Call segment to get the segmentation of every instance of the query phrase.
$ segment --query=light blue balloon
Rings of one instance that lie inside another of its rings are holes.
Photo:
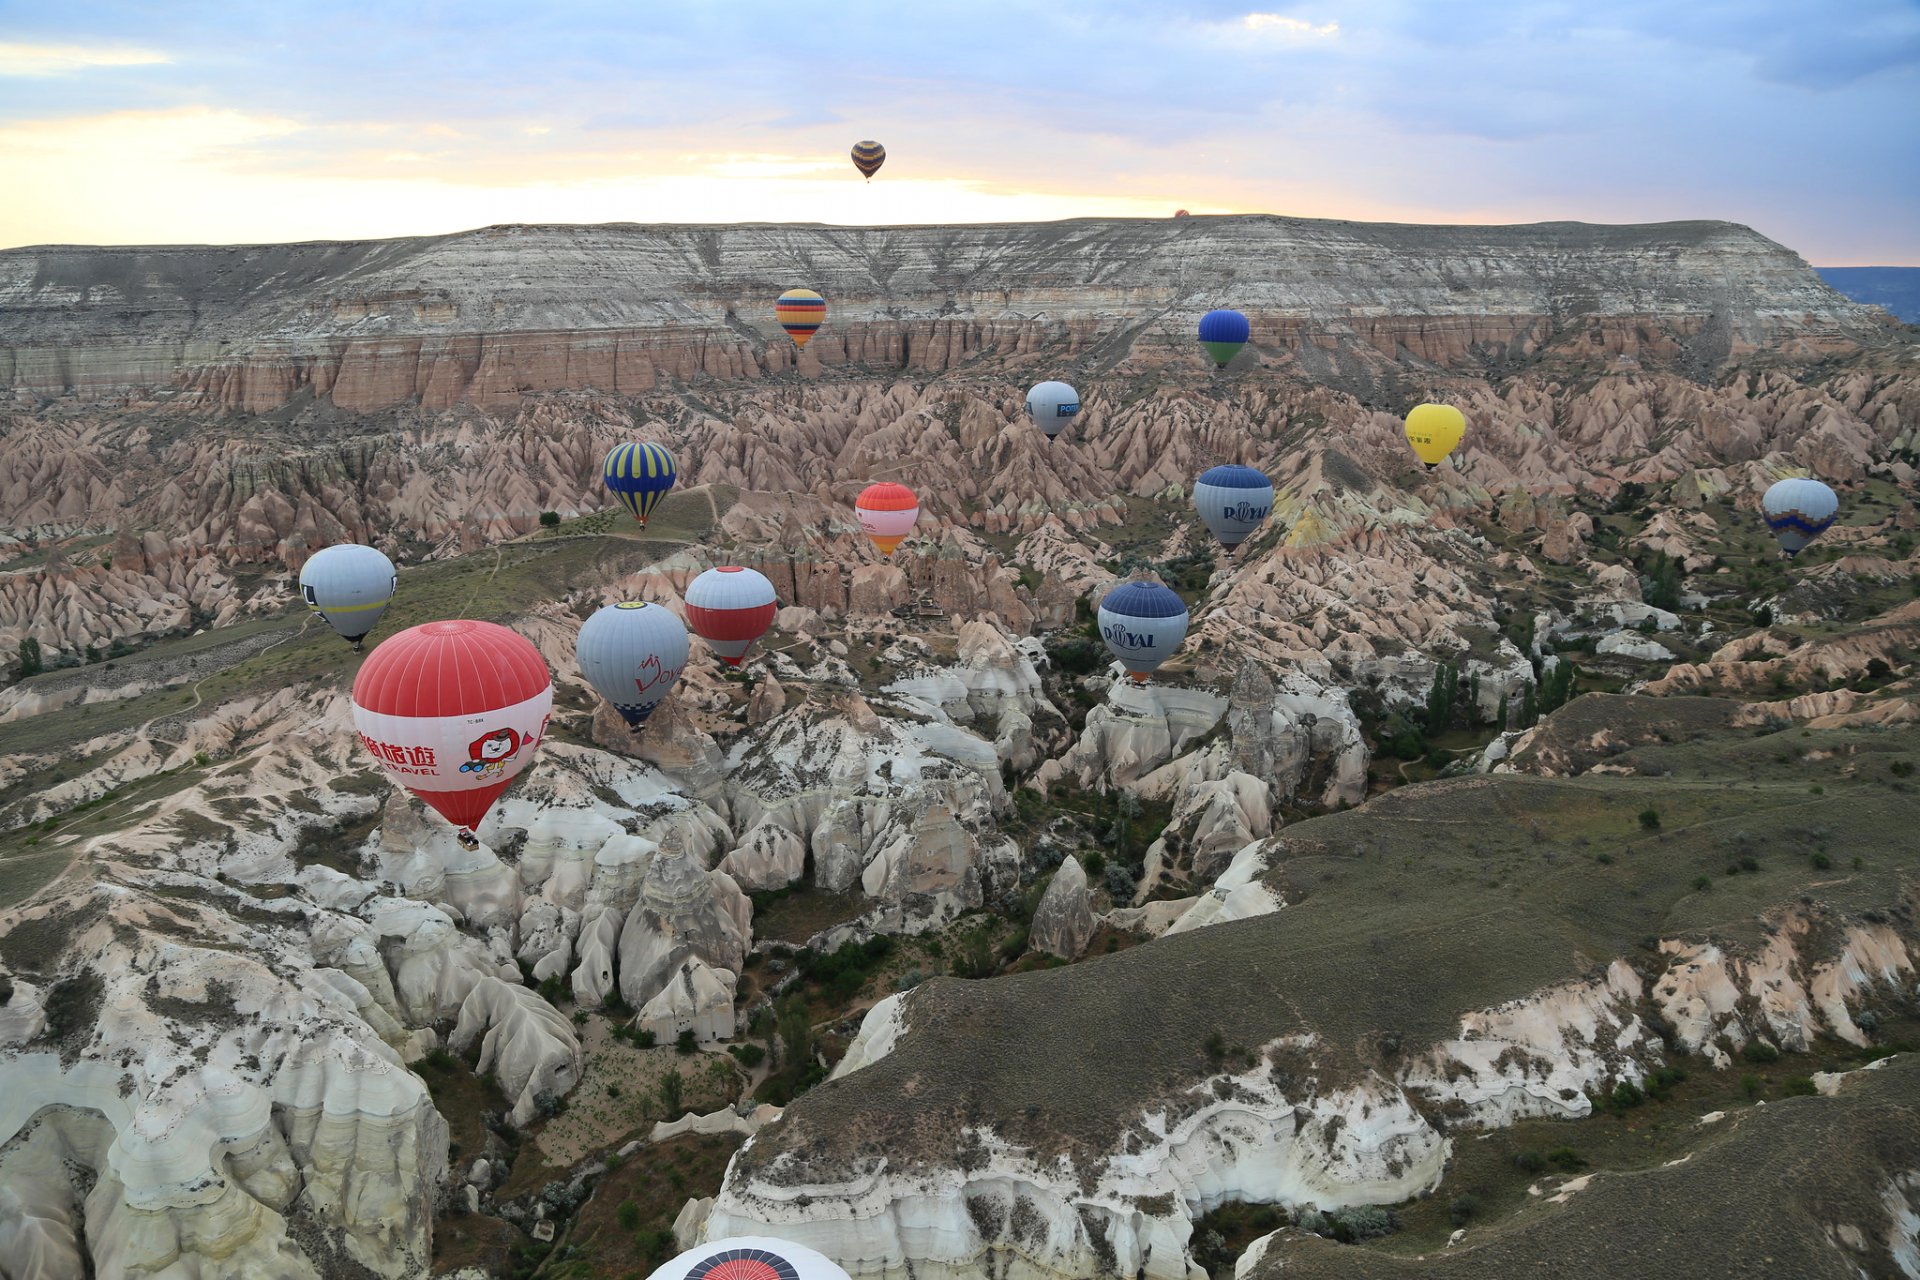
[[[302,566],[298,580],[305,603],[342,637],[359,650],[366,635],[378,624],[397,589],[397,573],[390,559],[374,547],[351,543],[331,545],[314,554]]]
[[[680,619],[664,606],[652,603],[625,602],[602,607],[585,622],[577,640],[577,660],[583,676],[636,733],[666,698],[686,665],[690,648],[687,631]]]
[[[1257,532],[1271,514],[1275,492],[1272,483],[1259,471],[1245,466],[1221,465],[1204,472],[1195,483],[1193,498],[1196,510],[1211,532],[1230,552]]]
[[[1789,478],[1778,481],[1766,491],[1762,503],[1765,520],[1789,558],[1802,549],[1833,524],[1837,514],[1838,501],[1833,491],[1825,484],[1809,478]]]

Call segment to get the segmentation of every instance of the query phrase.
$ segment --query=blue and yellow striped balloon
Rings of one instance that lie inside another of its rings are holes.
[[[604,483],[644,528],[652,511],[673,487],[678,473],[673,458],[662,445],[648,442],[622,444],[615,447],[606,458],[603,469]]]

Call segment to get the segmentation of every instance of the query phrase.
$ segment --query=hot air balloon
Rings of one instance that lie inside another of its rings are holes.
[[[1762,504],[1764,518],[1781,546],[1786,557],[1792,557],[1833,524],[1837,514],[1838,501],[1833,491],[1822,482],[1807,477],[1781,479],[1764,493]]]
[[[869,181],[885,162],[886,156],[885,148],[877,142],[868,140],[855,143],[850,154],[855,166]]]
[[[1156,579],[1132,579],[1113,587],[1101,601],[1097,614],[1098,627],[1114,657],[1120,661],[1135,682],[1144,684],[1155,669],[1177,650],[1187,631],[1189,616],[1186,607],[1178,595]]]
[[[577,660],[584,678],[624,719],[637,734],[660,703],[666,699],[687,662],[689,645],[686,627],[669,609],[654,603],[624,602],[601,607],[583,624],[577,642]]]
[[[663,446],[652,443],[627,443],[616,446],[608,455],[603,466],[603,478],[606,485],[644,528],[650,515],[675,484],[677,471],[673,458]]]
[[[1463,414],[1453,406],[1427,403],[1416,406],[1407,416],[1404,427],[1407,440],[1421,461],[1431,470],[1450,455],[1462,440],[1467,425]]]
[[[1260,472],[1247,466],[1220,465],[1205,471],[1195,483],[1193,497],[1196,510],[1209,529],[1230,554],[1257,531],[1271,513],[1274,496],[1273,484]]]
[[[1201,319],[1198,326],[1199,341],[1217,367],[1224,369],[1250,338],[1250,322],[1241,312],[1228,309],[1218,309],[1206,313]]]
[[[749,649],[768,629],[777,610],[777,599],[771,582],[755,570],[736,566],[723,566],[704,571],[689,586],[685,594],[687,621],[691,630],[702,637],[723,661],[737,668]]]
[[[826,311],[825,301],[818,292],[794,287],[779,295],[775,304],[776,319],[798,348],[804,348],[824,322]]]
[[[517,633],[492,623],[463,619],[431,622],[402,631],[378,646],[361,666],[352,689],[353,718],[363,744],[392,779],[432,806],[458,828],[462,844],[477,845],[473,832],[494,801],[527,765],[545,733],[553,700],[550,674],[537,648]]]
[[[1028,417],[1051,439],[1057,437],[1070,419],[1080,411],[1079,395],[1072,386],[1060,381],[1047,381],[1034,385],[1026,395],[1025,406]]]
[[[1185,218],[1190,217],[1189,211],[1185,209],[1180,209],[1175,211],[1173,218]]]
[[[339,544],[322,549],[304,563],[299,578],[302,594],[309,608],[360,652],[364,637],[376,626],[397,589],[397,574],[391,560],[375,548],[359,544]]]
[[[850,1280],[847,1272],[814,1250],[779,1239],[756,1237],[732,1237],[702,1245],[684,1252],[651,1273],[648,1280]]]
[[[885,555],[890,555],[911,531],[919,513],[918,499],[911,489],[897,483],[881,482],[867,486],[855,501],[856,514],[862,529]]]

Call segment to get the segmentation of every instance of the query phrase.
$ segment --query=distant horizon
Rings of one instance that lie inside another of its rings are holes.
[[[1280,216],[1437,226],[1724,221],[1749,226],[1816,263],[1920,266],[1920,7],[1907,0],[1852,0],[1838,8],[1778,0],[1614,0],[1598,11],[1563,0],[1425,5],[1411,0],[1064,0],[1040,8],[1007,0],[927,0],[910,10],[866,0],[808,10],[767,0],[635,10],[603,0],[562,0],[536,9],[503,0],[471,0],[456,12],[347,0],[153,7],[75,0],[60,6],[13,6],[0,41],[0,245],[260,244],[405,238],[498,224],[953,225],[1289,210]],[[865,182],[848,154],[864,138],[885,145],[885,164]]]
[[[973,227],[1039,225],[1072,222],[1172,222],[1173,213],[1161,215],[1072,214],[1054,218],[1016,219],[974,219],[939,222],[843,223],[814,220],[742,220],[738,221],[609,219],[597,221],[543,220],[474,224],[449,230],[406,232],[365,236],[311,236],[289,239],[130,241],[53,241],[0,245],[0,253],[61,249],[173,249],[265,247],[437,239],[476,233],[495,228],[550,228],[815,227],[838,230],[907,230],[932,227]],[[1443,228],[1512,228],[1561,224],[1619,228],[1708,223],[1746,228],[1797,254],[1814,269],[1920,269],[1920,263],[1816,261],[1792,245],[1748,224],[1722,218],[1668,218],[1643,222],[1607,222],[1578,218],[1549,218],[1512,222],[1411,222],[1403,219],[1331,217],[1248,210],[1186,213],[1192,219],[1273,218],[1304,222]]]

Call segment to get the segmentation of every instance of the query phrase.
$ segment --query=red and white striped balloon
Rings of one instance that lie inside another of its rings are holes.
[[[739,666],[749,649],[769,628],[779,605],[771,581],[755,570],[738,566],[724,566],[707,570],[691,582],[685,594],[687,622],[692,631],[703,638],[716,655],[731,666]]]
[[[482,621],[446,619],[403,630],[375,649],[361,666],[352,689],[353,719],[364,746],[392,779],[435,808],[469,838],[494,801],[527,765],[545,734],[552,704],[552,681],[544,659],[529,641],[507,628]]]

